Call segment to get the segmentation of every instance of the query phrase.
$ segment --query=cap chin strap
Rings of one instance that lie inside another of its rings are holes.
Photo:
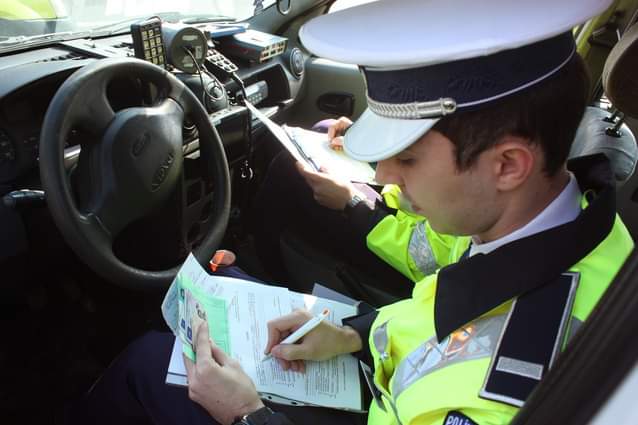
[[[451,98],[442,98],[432,101],[404,103],[388,103],[376,101],[372,99],[366,93],[368,107],[372,112],[380,116],[396,119],[411,119],[438,118],[455,112],[457,108],[457,104],[455,100]]]

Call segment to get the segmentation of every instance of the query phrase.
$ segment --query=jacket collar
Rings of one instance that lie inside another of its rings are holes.
[[[571,160],[567,166],[574,174],[583,193],[594,194],[588,205],[575,220],[506,244],[488,254],[479,254],[443,268],[438,273],[434,310],[436,334],[439,341],[457,329],[504,303],[549,282],[578,262],[602,242],[612,229],[615,218],[615,189],[612,172],[607,159],[602,153]]]

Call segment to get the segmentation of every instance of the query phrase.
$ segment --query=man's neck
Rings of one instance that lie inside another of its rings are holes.
[[[544,210],[558,197],[568,184],[571,176],[567,170],[562,170],[554,176],[548,177],[543,174],[539,174],[536,179],[533,179],[527,182],[525,187],[516,193],[512,194],[497,222],[486,231],[472,237],[474,243],[479,244],[493,241],[501,238],[521,228],[530,222]]]

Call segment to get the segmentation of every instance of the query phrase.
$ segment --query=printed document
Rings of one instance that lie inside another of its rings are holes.
[[[363,407],[357,360],[352,355],[342,355],[327,361],[306,363],[306,373],[301,373],[283,370],[274,358],[262,361],[268,337],[267,328],[268,321],[289,313],[298,308],[305,308],[317,315],[326,308],[330,310],[329,320],[341,325],[341,319],[356,314],[356,307],[338,302],[309,295],[296,293],[280,287],[264,285],[240,279],[208,275],[191,253],[168,290],[162,306],[163,315],[168,325],[176,336],[176,341],[171,357],[166,379],[167,384],[186,385],[186,373],[181,353],[194,361],[192,319],[195,315],[208,322],[211,339],[230,356],[239,361],[244,371],[250,376],[262,398],[281,403],[314,405],[348,410],[361,411]]]
[[[356,160],[347,156],[343,150],[335,150],[331,148],[327,134],[312,131],[297,127],[281,126],[274,122],[250,103],[246,102],[248,108],[270,131],[298,162],[307,164],[315,171],[319,171],[323,167],[329,174],[354,182],[375,184],[375,171],[368,163]]]

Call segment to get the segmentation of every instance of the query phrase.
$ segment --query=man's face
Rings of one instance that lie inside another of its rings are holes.
[[[499,206],[490,163],[489,151],[481,154],[473,166],[466,170],[460,172],[456,165],[454,145],[449,139],[437,131],[431,130],[412,145],[391,158],[379,162],[376,171],[376,180],[382,184],[397,184],[417,214],[425,216],[434,230],[443,233],[457,235],[474,235],[479,234],[490,228],[497,221]]]

